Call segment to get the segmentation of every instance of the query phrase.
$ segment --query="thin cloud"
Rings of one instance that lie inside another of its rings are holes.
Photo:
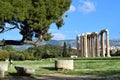
[[[80,12],[87,13],[94,12],[96,10],[95,5],[94,3],[88,0],[80,0],[80,3],[79,8]]]
[[[65,35],[61,33],[54,33],[53,36],[53,38],[51,39],[56,40],[64,40],[65,39]]]
[[[70,12],[74,12],[76,9],[76,7],[72,5],[71,4],[69,11]]]

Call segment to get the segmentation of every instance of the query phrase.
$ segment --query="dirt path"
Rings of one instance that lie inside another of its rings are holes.
[[[58,74],[48,74],[50,75],[45,74],[44,75],[40,75],[42,76],[37,79],[42,80],[92,80],[96,78],[97,77],[95,77],[91,76],[93,77],[89,76],[79,76],[81,77],[68,75]]]
[[[26,76],[21,76],[21,77],[13,77],[13,76],[7,76],[7,77],[5,77],[5,79],[2,79],[2,80],[120,80],[120,78],[116,78],[116,76],[119,76],[119,75],[112,75],[112,76],[107,76],[107,77],[100,77],[100,76],[99,77],[98,76],[90,75],[89,76],[71,76],[71,75],[64,75],[64,74],[43,74],[43,75],[41,75],[40,77],[37,77],[38,78],[26,77]],[[0,80],[1,80],[1,79]]]

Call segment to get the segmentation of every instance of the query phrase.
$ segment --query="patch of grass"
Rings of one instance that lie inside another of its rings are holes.
[[[10,75],[14,76],[17,75],[13,73],[16,73],[16,69],[15,71],[14,66],[18,65],[21,66],[26,66],[32,68],[34,68],[36,71],[37,72],[33,75],[31,76],[35,77],[40,76],[42,74],[53,74],[57,73],[71,75],[82,76],[87,75],[91,75],[102,76],[107,77],[113,75],[119,75],[117,76],[113,76],[113,78],[115,78],[120,79],[119,74],[120,76],[120,61],[118,56],[116,60],[115,58],[109,59],[110,58],[104,59],[106,58],[102,59],[95,58],[93,59],[85,59],[87,58],[79,59],[74,59],[74,70],[55,70],[54,65],[54,61],[57,59],[50,59],[35,61],[13,61],[13,63],[10,67],[9,65],[9,69],[7,73],[6,74],[6,75]],[[71,58],[66,58],[69,59]],[[107,78],[103,79],[104,80]],[[63,57],[62,59],[64,59]]]

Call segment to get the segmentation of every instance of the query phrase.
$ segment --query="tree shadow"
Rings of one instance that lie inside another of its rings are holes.
[[[8,77],[9,75],[12,76],[21,76],[19,74],[14,72],[15,73],[8,72],[8,76],[7,74]]]
[[[21,75],[17,73],[13,73],[9,72],[7,76],[6,74],[5,80],[7,79],[8,80],[40,80],[35,78],[36,77],[25,75]]]
[[[46,69],[51,71],[55,71],[58,70],[54,67],[43,67],[41,68]]]

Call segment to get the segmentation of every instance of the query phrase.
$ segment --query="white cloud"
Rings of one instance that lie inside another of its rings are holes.
[[[88,13],[92,12],[96,10],[95,8],[95,4],[92,2],[88,0],[80,0],[80,3],[79,10],[84,13]]]
[[[54,33],[53,36],[55,36],[51,39],[56,40],[64,40],[65,39],[65,35],[64,35],[61,33]]]
[[[75,6],[71,5],[69,10],[70,12],[74,12],[76,10]]]

